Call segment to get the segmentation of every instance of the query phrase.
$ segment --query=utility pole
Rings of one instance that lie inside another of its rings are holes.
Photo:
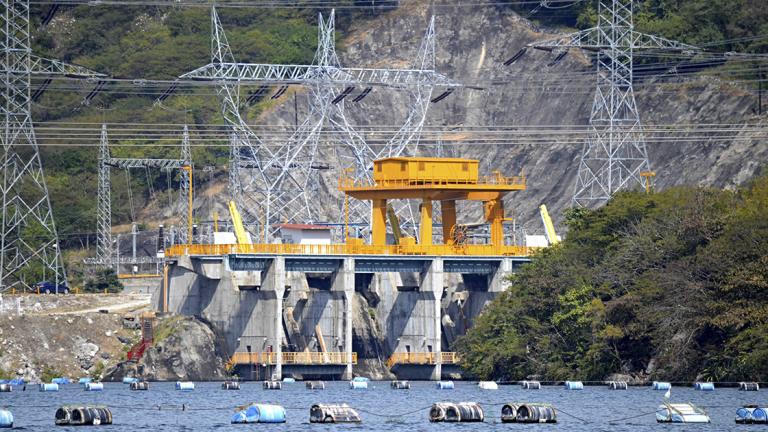
[[[0,78],[2,82],[0,109],[0,128],[2,178],[0,188],[2,203],[2,218],[0,222],[0,290],[21,288],[31,290],[33,284],[42,280],[49,280],[58,286],[67,282],[59,245],[59,241],[31,115],[31,75],[42,76],[67,76],[81,78],[89,78],[105,76],[84,68],[32,55],[30,40],[29,1],[2,0],[0,15]],[[40,268],[43,274],[36,273],[32,274],[30,270]],[[34,232],[34,238],[30,238],[28,232]]]
[[[605,203],[615,193],[620,190],[646,186],[641,173],[651,171],[645,141],[633,88],[633,52],[640,50],[697,51],[696,47],[652,35],[635,32],[633,21],[633,0],[600,0],[597,26],[589,29],[545,41],[532,43],[527,47],[558,53],[557,61],[566,55],[568,48],[578,48],[595,53],[597,62],[597,84],[590,119],[591,132],[584,146],[579,165],[577,182],[572,200],[574,205],[591,207]]]

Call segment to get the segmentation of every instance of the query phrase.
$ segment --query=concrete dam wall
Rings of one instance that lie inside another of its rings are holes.
[[[464,334],[485,305],[504,289],[504,278],[528,259],[507,257],[415,257],[222,255],[218,256],[182,256],[169,261],[167,285],[153,296],[153,303],[158,310],[199,317],[209,322],[226,346],[232,368],[245,379],[280,379],[285,376],[300,378],[348,379],[354,374],[384,378],[435,379],[459,373],[457,361],[450,348],[455,339]]]

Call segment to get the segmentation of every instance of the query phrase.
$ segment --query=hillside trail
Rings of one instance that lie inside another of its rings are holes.
[[[32,314],[34,315],[75,315],[91,313],[98,313],[102,311],[108,311],[105,313],[114,313],[145,308],[150,305],[151,297],[150,295],[142,295],[141,298],[132,301],[109,305],[101,305],[97,307],[78,309],[74,310],[58,311],[54,310],[37,313]]]

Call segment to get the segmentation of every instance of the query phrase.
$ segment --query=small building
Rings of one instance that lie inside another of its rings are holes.
[[[331,244],[331,228],[327,226],[308,224],[291,224],[287,223],[278,225],[279,230],[278,235],[283,244],[324,245]]]
[[[470,159],[413,157],[393,157],[374,161],[374,179],[377,183],[386,182],[400,182],[414,184],[434,183],[443,184],[476,184],[478,180],[478,169],[479,161]]]

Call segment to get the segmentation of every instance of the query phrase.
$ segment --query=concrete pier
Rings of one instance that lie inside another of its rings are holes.
[[[284,376],[303,378],[351,379],[357,359],[353,342],[353,300],[357,294],[376,301],[367,308],[383,334],[382,360],[398,378],[438,380],[457,371],[455,356],[446,350],[457,337],[463,334],[483,307],[504,289],[504,280],[516,267],[528,261],[528,257],[463,257],[355,255],[345,256],[233,254],[209,256],[182,256],[167,260],[168,270],[167,290],[158,291],[153,300],[159,309],[166,303],[169,312],[198,316],[208,321],[223,338],[233,367],[245,379],[280,379]]]

